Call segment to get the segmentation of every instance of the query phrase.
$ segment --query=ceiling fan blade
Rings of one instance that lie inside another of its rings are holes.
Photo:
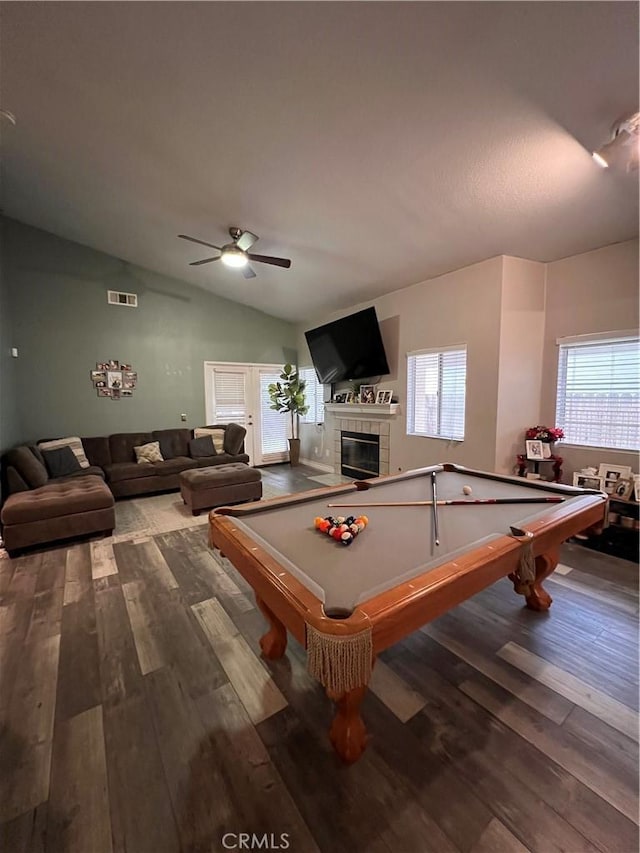
[[[287,269],[291,267],[291,260],[287,259],[248,253],[248,256],[251,260],[263,263],[279,266]]]
[[[198,244],[206,246],[221,251],[221,248],[207,242],[185,235],[179,234],[178,237],[189,241]]]
[[[247,265],[242,268],[242,272],[245,279],[250,279],[256,277],[256,274],[251,267]]]
[[[237,247],[246,252],[259,238],[255,235],[248,231],[244,231],[241,235],[236,241]]]
[[[189,265],[193,265],[193,266],[206,264],[215,261],[220,260],[221,256],[217,256],[215,257],[209,258],[190,263]]]

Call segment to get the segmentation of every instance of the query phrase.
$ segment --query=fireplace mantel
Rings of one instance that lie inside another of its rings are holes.
[[[396,417],[400,412],[400,405],[396,403],[386,404],[360,404],[338,403],[325,403],[324,408],[328,411],[335,415],[350,418],[361,418],[368,419],[380,417]]]

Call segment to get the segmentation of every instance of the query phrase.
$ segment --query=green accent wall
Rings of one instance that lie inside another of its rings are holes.
[[[15,346],[8,278],[2,250],[4,238],[4,222],[0,218],[0,453],[16,444],[20,439],[21,433],[16,390],[17,386],[17,360],[11,357],[11,348]]]
[[[8,384],[2,404],[15,403],[18,420],[7,419],[5,447],[13,443],[71,434],[84,436],[205,424],[204,365],[205,360],[262,363],[284,363],[295,355],[296,330],[292,324],[215,295],[179,280],[173,279],[12,220],[4,218],[3,303],[8,294],[14,329],[12,345],[19,347],[19,359],[14,359],[15,385]],[[90,379],[90,371],[109,358],[129,363],[138,373],[138,385],[132,397],[120,399],[98,398]],[[139,308],[107,305],[107,289],[138,294]],[[180,414],[187,413],[187,422],[182,424]]]

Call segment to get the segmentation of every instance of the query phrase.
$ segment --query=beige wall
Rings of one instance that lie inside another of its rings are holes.
[[[495,436],[495,471],[513,474],[516,455],[525,451],[523,430],[528,426],[538,423],[542,378],[542,359],[545,317],[545,290],[546,264],[505,256],[503,262],[499,365],[497,422]]]
[[[392,389],[401,406],[401,415],[391,421],[390,448],[390,473],[444,461],[450,461],[490,470],[494,469],[500,333],[502,258],[498,257],[386,295],[374,301],[389,362],[391,373],[380,380],[380,387]],[[406,353],[413,350],[467,343],[467,382],[466,439],[461,443],[406,435]],[[333,449],[314,426],[301,425],[302,457],[333,465]],[[300,327],[298,342],[299,362],[301,366],[311,363],[303,334],[304,330],[360,309],[365,305],[358,305],[326,317],[318,318]]]
[[[539,422],[554,426],[557,372],[557,339],[576,335],[633,329],[638,327],[639,302],[638,283],[638,240],[636,239],[558,261],[547,265],[547,298],[543,361],[543,379]],[[565,460],[563,480],[571,483],[572,471],[607,461],[621,465],[631,465],[634,471],[639,471],[638,454],[619,451],[581,448],[561,443],[556,447]]]
[[[391,388],[401,404],[401,415],[391,421],[391,473],[441,461],[452,461],[483,469],[512,472],[516,453],[524,451],[524,429],[538,423],[555,426],[555,403],[557,371],[557,337],[634,328],[638,323],[638,240],[632,240],[549,264],[508,257],[497,257],[387,295],[374,301],[391,370],[379,386]],[[406,353],[416,349],[449,345],[466,342],[468,350],[466,437],[463,443],[406,436]],[[565,459],[563,481],[571,483],[573,470],[604,461],[630,465],[638,471],[637,454],[576,448],[560,443],[556,449]],[[302,456],[308,460],[334,466],[333,445],[316,426],[301,425]],[[299,365],[311,365],[303,331],[365,307],[364,303],[310,321],[298,328]]]

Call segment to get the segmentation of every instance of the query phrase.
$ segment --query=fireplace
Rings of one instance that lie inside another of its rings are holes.
[[[340,435],[341,449],[341,474],[357,479],[364,479],[380,475],[380,438],[377,434],[348,431],[341,431]]]

